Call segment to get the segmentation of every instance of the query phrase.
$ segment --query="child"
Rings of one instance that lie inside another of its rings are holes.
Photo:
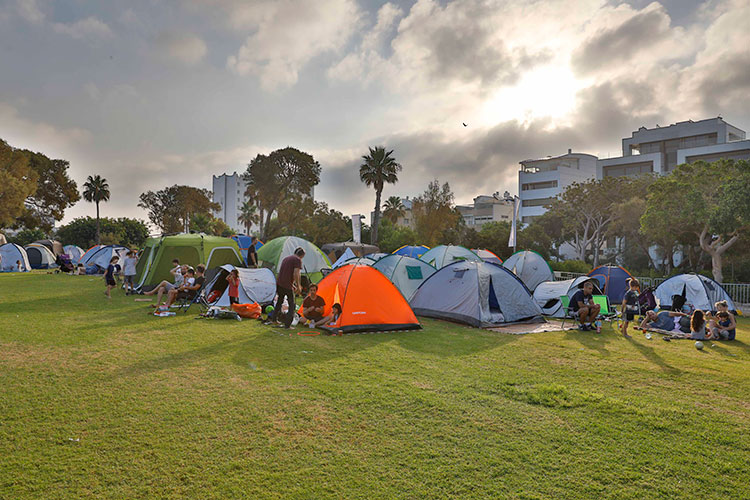
[[[16,262],[16,266],[17,272],[22,272],[23,270],[22,264],[20,260],[17,260]]]
[[[237,269],[233,269],[229,274],[226,279],[229,284],[229,290],[228,292],[230,305],[233,304],[239,304],[239,294],[238,290],[239,286],[239,274]]]
[[[105,296],[109,299],[111,299],[111,290],[116,286],[115,275],[117,263],[119,259],[117,256],[113,256],[111,259],[104,276],[106,287]]]
[[[136,272],[136,268],[137,260],[135,252],[130,249],[127,253],[123,263],[124,269],[123,268],[125,290],[127,296],[134,292],[134,280]]]
[[[638,297],[640,294],[640,285],[637,279],[633,278],[628,279],[629,289],[624,295],[622,303],[622,311],[625,316],[625,320],[621,326],[621,333],[626,339],[631,337],[627,332],[629,322],[634,320],[639,308],[638,303]]]
[[[696,340],[706,340],[706,324],[705,317],[703,311],[699,309],[694,311],[691,317],[690,324],[690,328],[691,332],[689,338]]]
[[[321,325],[325,327],[335,327],[337,322],[342,314],[342,306],[338,303],[334,303],[332,306],[331,313],[327,316],[318,321],[315,322],[316,325]],[[343,331],[339,329],[337,333],[340,337],[343,333]]]
[[[77,266],[76,274],[79,275],[86,275],[86,270],[84,265],[79,263]]]
[[[733,316],[727,311],[719,311],[715,317],[710,316],[709,327],[710,338],[717,340],[734,340],[736,333],[736,322]]]

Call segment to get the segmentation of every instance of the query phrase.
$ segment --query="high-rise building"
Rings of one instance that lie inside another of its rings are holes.
[[[224,221],[230,228],[239,233],[245,233],[245,225],[239,222],[242,207],[246,200],[245,192],[246,190],[246,184],[241,175],[235,172],[231,175],[225,174],[218,176],[214,175],[212,180],[213,192],[213,201],[222,207],[215,215]],[[258,228],[256,227],[251,228],[251,231]]]

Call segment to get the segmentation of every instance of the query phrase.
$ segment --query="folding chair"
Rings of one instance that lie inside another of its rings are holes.
[[[619,326],[620,317],[618,313],[615,308],[610,305],[608,295],[593,295],[592,299],[595,304],[600,306],[599,318],[605,321],[609,321],[610,323],[613,321],[617,321]]]
[[[559,297],[560,302],[563,310],[563,319],[561,327],[564,329],[565,319],[574,319],[574,316],[571,314],[572,308],[570,304],[570,298],[567,294]]]

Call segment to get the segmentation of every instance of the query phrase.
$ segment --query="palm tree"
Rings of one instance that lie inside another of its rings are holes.
[[[406,212],[405,207],[402,202],[400,196],[390,196],[386,201],[384,205],[384,209],[383,214],[385,218],[390,220],[391,222],[395,224],[399,218],[404,216]]]
[[[362,157],[364,162],[360,167],[360,178],[368,187],[373,186],[376,191],[376,198],[374,216],[372,225],[371,240],[371,244],[377,244],[378,238],[378,227],[380,219],[380,204],[382,192],[385,183],[395,184],[398,180],[398,172],[402,170],[402,167],[391,155],[393,151],[386,151],[381,145],[374,148],[369,147],[369,154]]]
[[[243,204],[240,210],[240,215],[237,220],[245,226],[245,234],[249,235],[251,230],[252,225],[260,222],[260,214],[258,213],[257,206],[246,200]]]
[[[96,225],[97,243],[100,244],[100,218],[99,203],[109,201],[110,197],[109,187],[106,179],[102,178],[100,175],[88,176],[87,180],[84,184],[83,198],[88,202],[94,202],[96,205]]]

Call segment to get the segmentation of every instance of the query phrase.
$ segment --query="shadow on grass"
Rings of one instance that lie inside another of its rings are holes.
[[[750,345],[747,344],[739,340],[734,339],[736,340],[730,341],[728,341],[727,344],[728,345],[736,346],[743,350],[745,353],[750,354]]]
[[[586,348],[596,351],[603,356],[606,357],[610,355],[609,351],[604,346],[610,342],[611,333],[607,330],[598,335],[596,332],[588,332],[576,330],[565,330],[565,338],[574,340],[578,342]]]
[[[654,364],[660,367],[664,371],[669,374],[678,375],[682,373],[682,371],[667,363],[662,357],[658,355],[654,347],[645,345],[631,338],[632,339],[628,339],[631,345],[635,347],[643,356]]]

